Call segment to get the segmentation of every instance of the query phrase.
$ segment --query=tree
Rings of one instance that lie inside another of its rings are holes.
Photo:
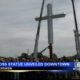
[[[54,53],[53,52],[52,57],[53,59],[57,59],[58,58],[56,54]]]
[[[29,58],[29,55],[28,54],[23,52],[23,54],[22,52],[20,58]]]
[[[43,57],[43,54],[38,52],[37,55],[38,59],[39,58]],[[32,58],[34,58],[34,53],[33,53],[29,56]]]
[[[43,56],[43,54],[38,52],[38,58],[42,58]]]

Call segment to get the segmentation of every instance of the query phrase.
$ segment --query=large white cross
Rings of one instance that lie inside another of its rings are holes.
[[[48,24],[48,40],[50,53],[50,58],[52,58],[52,52],[53,54],[52,50],[53,38],[53,23],[52,19],[55,18],[53,19],[58,18],[65,17],[65,14],[61,14],[53,15],[52,12],[52,4],[48,4],[47,7],[47,16],[44,16],[40,18],[35,18],[36,22],[37,21],[41,20],[39,19],[43,20],[47,20]],[[35,56],[34,56],[36,59],[34,60],[37,60],[37,55],[38,52],[35,52],[39,50],[37,50],[38,48],[38,43],[36,43],[35,50],[34,52]],[[39,36],[38,35],[38,37],[39,37]],[[38,40],[38,39],[37,38],[37,40]]]

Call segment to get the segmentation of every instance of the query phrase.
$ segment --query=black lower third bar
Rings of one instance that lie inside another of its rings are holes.
[[[60,67],[40,67],[34,68],[36,67],[30,68],[22,67],[19,67],[15,68],[11,68],[14,70],[72,70],[72,68],[68,68]]]

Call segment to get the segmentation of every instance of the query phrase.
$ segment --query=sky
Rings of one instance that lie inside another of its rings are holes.
[[[34,48],[35,38],[37,30],[38,24],[39,23],[35,21],[36,16],[37,17],[39,17],[40,13],[40,11],[42,0],[0,0],[0,56],[7,56],[7,57],[11,56],[15,57],[20,55],[23,52],[27,52],[29,48],[29,54],[31,54],[33,52]],[[52,3],[53,7],[53,14],[57,14],[64,13],[67,15],[63,18],[61,18],[53,19],[53,39],[54,41],[53,46],[53,50],[55,54],[59,57],[66,56],[71,56],[76,54],[75,44],[74,33],[73,31],[75,28],[74,22],[73,13],[72,7],[71,0],[46,0],[45,6],[44,10],[43,15],[47,15],[47,5],[48,3]],[[41,26],[39,42],[39,46],[38,47],[39,51],[40,51],[46,47],[47,45],[48,47],[48,39],[47,34],[48,36],[47,29],[47,21],[45,20],[46,21],[42,21]],[[75,0],[76,14],[77,14],[78,26],[80,25],[79,18],[80,20],[80,9],[79,11],[80,5],[80,0]],[[44,55],[48,55],[49,57],[49,53],[47,49],[44,53]],[[80,31],[80,28],[79,29]]]

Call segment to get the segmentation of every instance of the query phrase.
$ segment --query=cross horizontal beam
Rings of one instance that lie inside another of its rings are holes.
[[[63,13],[63,14],[52,15],[51,18],[58,18],[65,17],[67,15]],[[41,19],[42,20],[45,20],[49,18],[47,16],[43,16]],[[35,18],[36,21],[39,21],[40,19],[39,17]]]

